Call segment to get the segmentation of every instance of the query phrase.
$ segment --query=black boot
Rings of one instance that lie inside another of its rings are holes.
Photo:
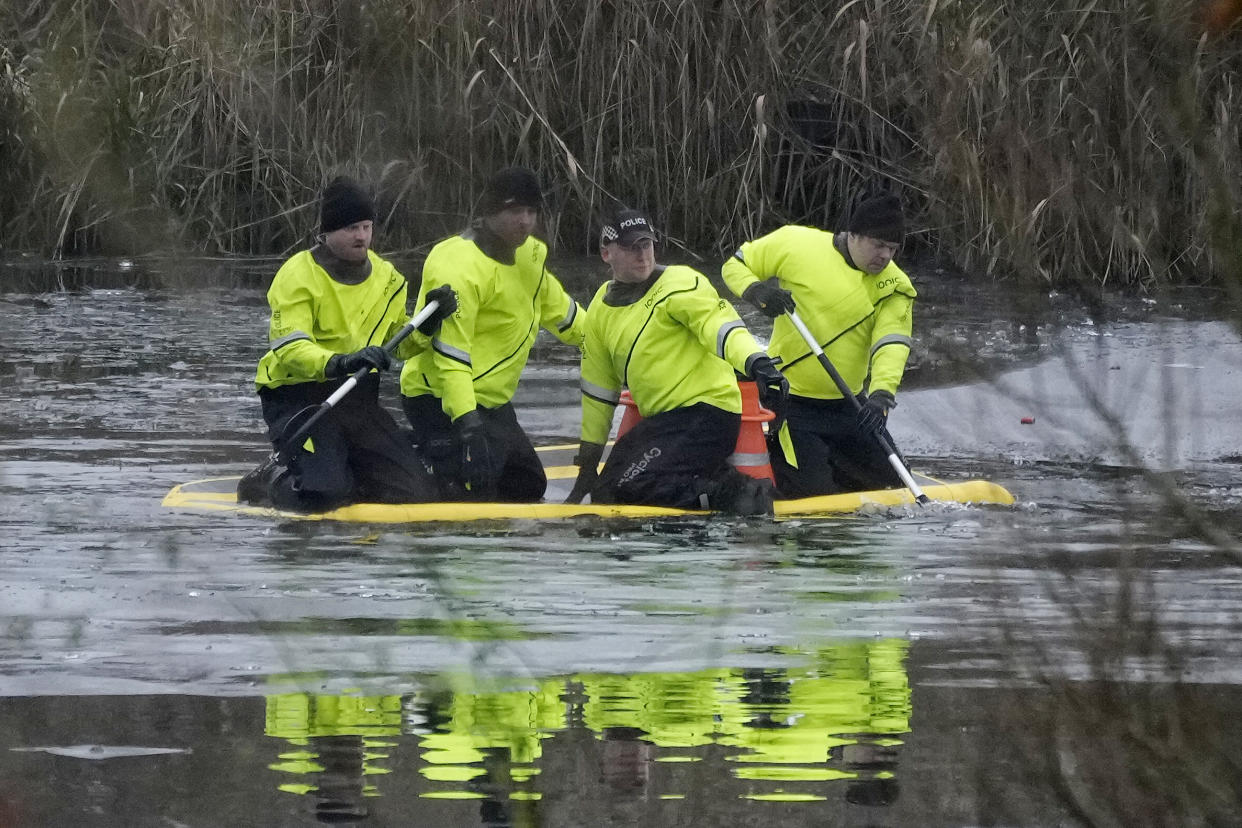
[[[263,464],[242,477],[238,484],[237,491],[237,498],[238,502],[256,506],[272,506],[274,501],[273,492],[275,486],[289,474],[289,469],[273,460],[269,460]]]
[[[740,516],[771,516],[773,512],[773,499],[775,491],[771,481],[752,478],[730,467],[707,482],[706,490],[707,505],[710,509]]]

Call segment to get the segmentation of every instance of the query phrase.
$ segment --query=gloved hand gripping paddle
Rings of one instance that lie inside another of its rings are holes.
[[[862,407],[846,382],[828,358],[815,338],[795,311],[791,310],[788,315],[792,322],[840,391],[845,399],[849,399],[857,411],[861,411]],[[931,501],[917,484],[891,442],[884,429],[880,428],[872,434],[886,453],[890,464],[921,506]]]
[[[278,447],[261,468],[259,473],[275,465],[288,465],[290,460],[301,447],[304,438],[313,426],[360,382],[373,368],[368,364],[360,368],[346,379],[339,388],[317,407],[311,410],[310,415],[294,432],[291,436],[281,438]],[[440,305],[439,300],[431,300],[388,341],[381,347],[390,357],[402,341],[425,321],[435,314]]]

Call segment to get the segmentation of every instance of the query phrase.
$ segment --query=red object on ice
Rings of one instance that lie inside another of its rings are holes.
[[[1028,417],[1022,417],[1020,421],[1023,424],[1033,424],[1035,421],[1034,417],[1026,416]]]

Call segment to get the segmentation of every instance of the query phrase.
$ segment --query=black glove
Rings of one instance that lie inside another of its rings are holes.
[[[494,486],[498,472],[495,468],[483,418],[476,408],[461,416],[453,423],[461,448],[461,473],[468,490],[476,497],[488,495]]]
[[[579,451],[575,461],[579,468],[577,478],[571,492],[564,502],[568,504],[578,504],[594,487],[598,478],[598,466],[604,450],[604,444],[585,442],[580,443]]]
[[[425,304],[435,301],[439,302],[439,306],[416,328],[419,332],[427,336],[431,336],[437,332],[443,320],[457,311],[458,304],[455,291],[448,285],[443,285],[427,292],[425,299]]]
[[[364,368],[373,368],[380,371],[388,369],[391,365],[392,361],[390,354],[380,345],[369,345],[353,353],[332,355],[325,366],[325,377],[330,378],[338,378],[348,376]]]
[[[864,434],[873,435],[880,433],[886,424],[887,412],[897,405],[893,394],[883,390],[876,390],[870,394],[858,412],[858,424],[860,429]]]
[[[767,355],[757,354],[749,358],[748,375],[757,385],[760,403],[763,407],[779,415],[783,412],[789,393],[789,382]]]
[[[779,281],[776,277],[754,283],[743,292],[742,298],[752,304],[767,316],[773,318],[795,310],[795,304],[791,292],[780,287]]]

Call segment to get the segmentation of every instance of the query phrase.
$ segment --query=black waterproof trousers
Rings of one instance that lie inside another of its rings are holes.
[[[655,505],[695,509],[704,507],[702,497],[709,491],[711,480],[729,472],[728,459],[735,449],[741,422],[741,415],[724,411],[705,402],[644,418],[617,440],[591,495],[592,502]]]
[[[437,500],[438,490],[428,468],[413,447],[409,437],[378,401],[379,375],[372,372],[313,426],[301,450],[295,453],[289,467],[290,474],[277,481],[271,496],[278,507],[315,511],[330,509],[351,502],[407,503]],[[286,436],[293,434],[311,413],[341,385],[342,380],[296,384],[258,390],[272,445],[280,449]]]
[[[432,395],[421,395],[416,397],[402,397],[403,410],[412,427],[422,455],[430,464],[441,489],[441,499],[459,501],[537,502],[541,500],[547,487],[547,479],[541,462],[531,442],[519,424],[512,403],[506,403],[495,408],[478,408],[483,420],[494,483],[490,490],[466,491],[461,470],[462,447],[448,415],[444,413],[440,399]]]
[[[787,458],[774,434],[769,436],[769,452],[780,497],[788,499],[828,494],[899,487],[903,485],[876,439],[861,432],[858,426],[856,410],[848,399],[822,400],[790,395],[786,409],[786,418],[795,458]]]

